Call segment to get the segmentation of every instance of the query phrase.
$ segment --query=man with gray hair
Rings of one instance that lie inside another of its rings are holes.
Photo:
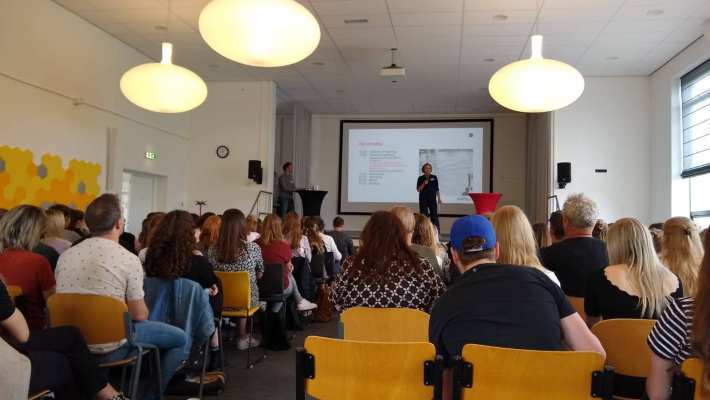
[[[608,266],[609,262],[605,243],[592,237],[592,233],[599,214],[595,202],[582,193],[570,195],[565,202],[562,211],[562,220],[564,228],[564,240],[542,249],[540,253],[543,265],[556,274],[566,295],[576,297],[584,297],[586,293],[586,285],[589,275],[594,271]]]

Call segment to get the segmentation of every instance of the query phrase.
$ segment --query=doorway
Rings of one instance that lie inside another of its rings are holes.
[[[124,171],[122,175],[122,182],[120,198],[126,222],[125,231],[131,233],[137,237],[140,233],[142,228],[142,222],[148,213],[156,211],[157,207],[157,190],[160,177],[156,175],[149,174],[131,171]]]

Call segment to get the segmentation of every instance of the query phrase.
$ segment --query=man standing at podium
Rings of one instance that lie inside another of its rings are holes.
[[[283,220],[288,211],[295,211],[293,193],[297,190],[293,176],[293,169],[294,171],[293,163],[289,161],[282,165],[283,172],[278,179],[278,185],[279,193],[278,197],[279,203],[279,214],[282,219]]]
[[[440,229],[438,215],[438,204],[442,203],[439,191],[438,180],[436,176],[432,174],[432,165],[426,162],[422,167],[422,171],[424,174],[419,177],[417,181],[417,192],[419,192],[419,201],[420,213],[429,217],[432,222],[440,232]]]

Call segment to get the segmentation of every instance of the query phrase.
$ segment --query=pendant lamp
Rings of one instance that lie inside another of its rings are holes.
[[[242,64],[259,67],[278,67],[297,63],[310,55],[318,46],[320,39],[320,29],[317,20],[305,7],[293,0],[212,0],[202,11],[199,18],[199,30],[206,43],[218,53],[227,58]]]
[[[585,85],[583,76],[573,67],[563,62],[542,58],[542,43],[543,39],[541,35],[533,35],[531,39],[532,54],[529,59],[514,62],[499,69],[491,78],[489,84],[489,93],[496,102],[509,109],[521,112],[534,113],[553,111],[567,106],[577,100],[582,93]]]
[[[120,88],[125,97],[134,104],[149,111],[164,113],[179,113],[191,110],[202,104],[207,96],[207,87],[205,83],[197,74],[186,68],[172,64],[172,44],[165,42],[162,46],[162,58],[160,63],[147,63],[132,68],[124,73],[120,81]]]

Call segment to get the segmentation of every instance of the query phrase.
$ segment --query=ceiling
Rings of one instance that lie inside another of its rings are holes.
[[[59,4],[156,61],[160,59],[160,43],[167,38],[174,43],[174,62],[191,69],[208,81],[274,80],[278,84],[280,102],[300,102],[313,113],[471,113],[504,111],[487,95],[488,80],[499,67],[529,55],[528,36],[536,31],[544,35],[543,55],[574,65],[585,76],[647,76],[703,34],[703,26],[710,17],[710,0],[299,0],[320,21],[322,33],[320,45],[312,55],[295,65],[279,68],[255,68],[236,63],[216,54],[202,39],[197,28],[199,13],[210,0],[171,0],[168,14],[168,0],[54,0]],[[389,50],[392,46],[399,49],[397,63],[407,68],[405,81],[394,83],[379,77],[379,68],[391,63]],[[367,23],[345,23],[364,18]]]

